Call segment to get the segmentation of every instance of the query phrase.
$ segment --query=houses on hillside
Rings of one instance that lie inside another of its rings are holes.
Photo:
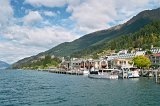
[[[146,51],[141,50],[133,51],[132,50],[129,54],[127,50],[122,50],[117,53],[114,53],[110,55],[104,56],[106,57],[102,57],[99,59],[85,59],[73,58],[69,61],[64,61],[61,65],[67,70],[76,70],[74,69],[81,70],[94,70],[107,68],[111,68],[128,67],[133,67],[134,65],[133,61],[132,60],[134,57],[142,55],[144,56],[146,52]],[[153,64],[159,65],[157,66],[159,67],[160,65],[160,49],[152,47],[150,51],[154,53],[148,56],[152,63]]]
[[[127,53],[127,51],[125,50],[123,51],[121,51],[117,53],[112,54],[109,56],[102,57],[99,59],[87,59],[77,58],[73,58],[69,61],[64,61],[61,65],[61,67],[65,68],[67,70],[94,70],[103,69],[110,68],[125,67],[123,66],[129,67],[133,67],[134,63],[133,65],[132,59],[136,56],[141,55],[145,55],[145,51],[138,51],[134,53]]]

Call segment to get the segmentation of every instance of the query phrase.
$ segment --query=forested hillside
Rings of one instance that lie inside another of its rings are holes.
[[[109,41],[107,41],[102,44],[98,45],[85,49],[82,51],[77,52],[71,55],[74,57],[80,57],[88,55],[93,55],[99,53],[100,53],[105,50],[115,50],[117,51],[121,49],[130,49],[135,48],[150,49],[151,45],[153,45],[159,47],[160,47],[160,21],[155,21],[151,23],[142,28],[138,31],[137,32],[124,35],[121,36],[116,38]]]
[[[125,23],[108,29],[98,31],[88,34],[85,35],[71,42],[66,42],[56,46],[49,50],[42,53],[40,54],[43,55],[47,55],[64,56],[69,56],[74,53],[77,52],[85,50],[83,49],[93,48],[91,47],[96,48],[101,44],[102,45],[105,43],[103,42],[107,42],[113,39],[123,35],[133,33],[137,31],[141,28],[142,28],[146,25],[153,21],[158,20],[160,19],[160,8],[152,10],[146,10],[141,12],[135,16]]]
[[[52,67],[58,67],[58,66],[61,62],[61,60],[60,59],[55,57],[53,59],[50,55],[46,55],[44,58],[40,58],[33,61],[28,61],[24,63],[18,64],[16,64],[12,65],[12,68],[19,69],[23,69],[21,68],[28,69],[44,69]]]

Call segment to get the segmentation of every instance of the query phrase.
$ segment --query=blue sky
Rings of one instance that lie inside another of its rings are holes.
[[[67,42],[72,41],[84,35],[95,31],[109,28],[116,25],[121,24],[125,22],[140,12],[144,10],[149,10],[154,9],[160,7],[160,0],[0,0],[0,5],[1,3],[0,10],[0,60],[10,63],[16,62],[18,60],[30,56],[35,55],[40,52],[47,50],[63,42]]]

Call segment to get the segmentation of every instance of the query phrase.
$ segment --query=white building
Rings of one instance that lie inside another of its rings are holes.
[[[154,54],[156,53],[160,53],[160,48],[156,47],[158,48],[153,47],[153,49],[152,47],[150,51]]]
[[[127,52],[121,53],[121,51],[119,55],[119,53],[116,55],[106,56],[106,58],[108,62],[108,66],[109,68],[113,68],[118,66],[119,67],[123,67],[121,66],[125,67],[123,66],[132,67],[133,66],[132,61],[133,58],[137,56],[143,55],[144,56],[146,51],[137,51],[134,53],[125,53]]]

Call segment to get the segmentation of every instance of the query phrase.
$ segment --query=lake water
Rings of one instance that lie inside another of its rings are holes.
[[[137,79],[114,80],[91,79],[83,76],[78,76],[58,74],[51,73],[45,72],[32,71],[16,70],[0,70],[0,106],[57,106],[160,106],[160,85],[155,83],[154,79],[143,78]]]

